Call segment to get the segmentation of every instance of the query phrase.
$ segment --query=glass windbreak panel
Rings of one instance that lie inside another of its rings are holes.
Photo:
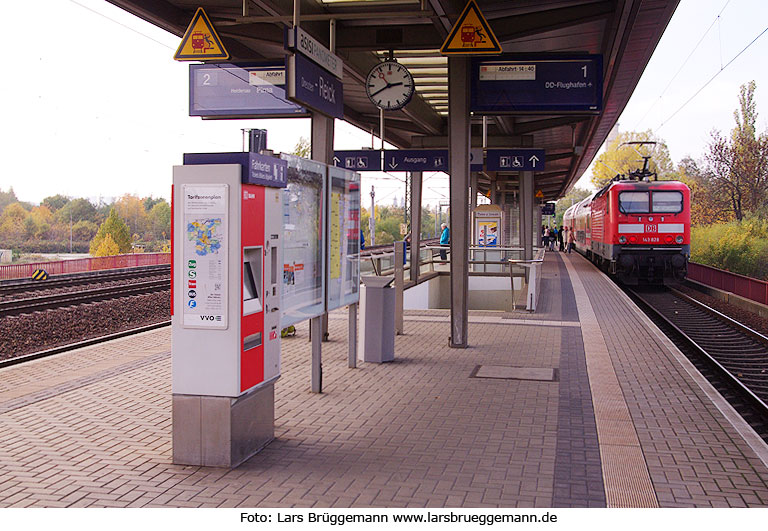
[[[328,251],[328,279],[327,283],[328,297],[328,311],[359,301],[359,291],[358,293],[360,270],[360,174],[336,167],[329,167],[328,204],[328,243],[326,247]]]
[[[677,191],[656,191],[652,193],[652,208],[654,213],[678,213],[683,211],[683,196],[681,192]]]
[[[641,213],[649,213],[649,192],[628,191],[619,193],[619,207],[620,211],[626,214]]]

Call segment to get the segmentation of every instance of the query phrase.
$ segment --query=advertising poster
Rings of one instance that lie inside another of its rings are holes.
[[[498,221],[478,221],[478,245],[483,246],[498,246]]]
[[[283,271],[283,288],[281,298],[281,326],[285,327],[320,315],[325,311],[323,278],[325,274],[323,247],[323,236],[325,229],[323,217],[323,206],[326,198],[324,189],[326,170],[325,165],[290,155],[284,154],[280,157],[288,162],[288,185],[283,191],[284,260]]]
[[[328,293],[328,311],[354,303],[359,300],[359,290],[360,216],[360,177],[358,173],[336,167],[328,167],[330,203],[328,210],[330,214],[328,235],[329,245],[329,277],[327,285]]]
[[[182,273],[183,327],[188,328],[227,329],[227,317],[228,185],[224,184],[210,185],[183,185],[183,216],[185,231],[184,235]]]

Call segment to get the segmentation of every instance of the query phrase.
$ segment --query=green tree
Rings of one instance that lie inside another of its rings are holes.
[[[311,144],[309,140],[304,137],[300,137],[292,152],[292,154],[305,158],[310,159],[311,157]]]
[[[81,220],[85,220],[97,222],[98,218],[98,213],[95,206],[89,201],[83,198],[78,198],[70,201],[55,212],[55,219],[68,227],[70,222],[75,223]]]
[[[106,234],[99,245],[95,251],[92,251],[93,256],[99,257],[106,256],[111,256],[115,255],[120,254],[120,250],[118,245],[112,238],[111,234]]]
[[[618,174],[626,174],[634,170],[642,168],[643,162],[642,156],[651,156],[649,163],[650,171],[657,173],[659,179],[668,179],[674,170],[674,166],[669,154],[666,144],[649,130],[641,132],[634,132],[630,131],[621,133],[608,145],[603,153],[597,158],[596,163],[593,167],[591,181],[597,188],[601,188]],[[639,141],[651,141],[658,143],[654,145],[621,145],[630,142],[636,142]]]
[[[81,220],[73,225],[72,230],[73,238],[78,241],[89,241],[97,234],[99,226],[94,222],[86,220]]]
[[[150,226],[156,238],[168,239],[170,234],[171,214],[171,209],[169,204],[163,199],[152,207],[148,214]]]
[[[55,212],[63,207],[70,202],[70,198],[67,197],[60,194],[55,195],[47,197],[42,200],[41,204],[47,207],[51,212]]]
[[[94,255],[108,234],[118,247],[118,253],[125,253],[131,251],[131,235],[127,225],[120,217],[115,208],[111,209],[108,217],[100,226],[96,235],[91,242],[90,249],[90,253]]]
[[[743,219],[747,212],[754,212],[760,209],[768,197],[768,135],[764,133],[758,134],[755,126],[757,118],[755,95],[756,83],[752,81],[740,87],[739,100],[739,109],[734,112],[735,125],[729,139],[716,130],[712,132],[712,138],[706,158],[708,172],[711,176],[712,184],[722,189],[734,217],[739,221]]]

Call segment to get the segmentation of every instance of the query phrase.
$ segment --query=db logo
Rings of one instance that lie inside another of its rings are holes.
[[[657,233],[658,231],[658,226],[656,225],[649,224],[645,225],[645,232],[650,233]]]

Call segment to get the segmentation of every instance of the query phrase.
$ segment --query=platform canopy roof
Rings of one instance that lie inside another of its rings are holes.
[[[547,150],[546,172],[536,174],[536,188],[543,191],[547,200],[561,197],[585,171],[624,109],[677,5],[679,0],[476,0],[505,52],[526,53],[586,53],[603,55],[604,77],[603,111],[598,115],[545,115],[491,116],[488,120],[488,147],[533,147]],[[369,70],[393,51],[395,58],[413,72],[417,94],[403,110],[386,113],[385,139],[401,148],[446,147],[448,134],[447,61],[438,50],[464,8],[465,0],[300,0],[301,27],[328,47],[331,21],[336,20],[336,52],[344,61],[344,116],[347,121],[367,131],[379,131],[379,111],[366,97],[364,83]],[[293,0],[108,0],[113,4],[178,36],[183,35],[198,6],[205,9],[235,62],[283,59],[284,28],[292,25]],[[472,117],[473,146],[482,145],[482,117]],[[492,179],[501,182],[515,178],[511,175],[483,175],[480,180],[480,191],[489,189]]]

